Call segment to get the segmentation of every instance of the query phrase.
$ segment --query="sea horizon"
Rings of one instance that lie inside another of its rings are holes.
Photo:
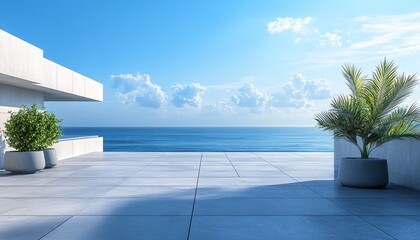
[[[132,152],[180,152],[184,151],[193,152],[333,152],[333,143],[332,136],[315,127],[232,127],[149,127],[63,127],[63,138],[90,136],[100,136],[104,138],[104,151],[111,152],[119,151]]]

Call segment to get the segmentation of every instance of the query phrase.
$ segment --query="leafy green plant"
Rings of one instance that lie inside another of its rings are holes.
[[[315,119],[321,129],[332,132],[335,138],[343,138],[352,143],[360,150],[361,158],[367,159],[372,150],[392,140],[404,138],[420,138],[420,130],[419,126],[420,114],[419,108],[414,104],[404,107],[400,106],[413,91],[417,83],[416,74],[398,74],[394,62],[384,59],[376,68],[371,78],[364,77],[361,69],[351,65],[344,65],[342,73],[351,91],[350,95],[339,95],[332,100],[330,110],[317,114]]]
[[[18,112],[10,112],[11,114],[10,118],[5,124],[5,129],[4,133],[8,145],[19,151],[29,151],[46,149],[56,143],[61,135],[61,129],[60,124],[62,120],[57,119],[54,113],[45,111],[45,109],[39,110],[36,104],[33,104],[30,108],[26,107],[22,107]]]

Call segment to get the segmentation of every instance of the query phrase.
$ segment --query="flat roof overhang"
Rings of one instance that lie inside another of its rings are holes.
[[[6,75],[0,73],[0,84],[2,84],[10,86],[29,90],[38,92],[44,94],[44,101],[98,101],[102,101],[102,99],[94,99],[78,95],[73,94],[68,92],[58,90],[45,87],[36,82],[26,80]]]
[[[0,29],[0,84],[26,89],[42,93],[45,101],[103,101],[103,86],[102,84],[87,77],[62,66],[43,57],[43,50],[28,43]]]

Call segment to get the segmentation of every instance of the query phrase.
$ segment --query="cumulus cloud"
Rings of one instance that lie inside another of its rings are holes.
[[[120,99],[123,103],[130,104],[137,104],[138,106],[154,108],[160,108],[164,103],[166,99],[166,94],[162,91],[160,86],[151,82],[150,75],[137,73],[136,75],[131,74],[127,74],[111,75],[111,77],[114,81],[113,87],[121,90],[117,94]]]
[[[306,102],[304,97],[301,93],[301,92],[296,91],[294,86],[289,82],[281,87],[280,91],[276,93],[272,94],[270,103],[272,107],[283,108],[288,107],[299,108],[304,106]]]
[[[187,105],[195,107],[200,107],[201,105],[202,100],[201,96],[202,96],[206,88],[201,85],[198,83],[193,83],[191,84],[186,84],[184,85],[178,84],[172,87],[172,89],[174,92],[172,101],[175,106],[178,107],[183,107]]]
[[[342,37],[343,36],[339,35],[340,30],[335,30],[335,32],[333,33],[328,32],[324,34],[319,35],[319,44],[320,46],[324,46],[341,47],[342,46],[341,39],[342,41]]]
[[[284,84],[280,87],[280,91],[276,93],[271,96],[271,105],[278,108],[285,107],[295,107],[297,108],[305,106],[309,101],[314,100],[320,100],[327,99],[331,97],[331,91],[328,86],[325,80],[319,79],[314,79],[310,80],[306,79],[302,74],[296,73],[290,77],[289,81]]]
[[[279,17],[277,18],[273,21],[267,23],[267,30],[270,34],[279,33],[287,30],[291,30],[295,32],[299,32],[305,29],[310,23],[312,19],[310,16],[303,18],[295,18],[287,17],[283,18]]]
[[[239,89],[239,95],[232,96],[232,100],[236,105],[240,107],[251,108],[257,109],[258,108],[263,108],[269,101],[269,96],[260,91],[251,83],[247,82]]]

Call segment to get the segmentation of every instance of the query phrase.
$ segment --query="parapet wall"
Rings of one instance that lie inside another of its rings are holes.
[[[412,139],[406,139],[402,140],[396,140],[388,143],[376,149],[372,152],[371,157],[384,158],[388,160],[388,166],[390,182],[401,185],[420,190],[420,140]],[[346,157],[360,157],[360,153],[356,147],[350,143],[344,140],[335,140],[334,145],[334,169],[335,173],[334,176],[337,177],[339,167],[341,158]]]
[[[94,136],[92,137],[75,138],[65,139],[61,140],[53,146],[57,152],[57,156],[58,160],[61,160],[82,155],[93,152],[103,152],[103,138],[101,137]],[[0,147],[0,169],[3,169],[4,155],[5,150],[14,150],[9,148],[5,149],[3,144],[3,148]],[[3,142],[4,145],[4,141]]]
[[[53,146],[57,152],[57,156],[58,160],[62,160],[68,158],[74,157],[93,152],[103,152],[103,138],[101,137],[93,136],[91,137],[71,138],[67,139],[63,139]]]

